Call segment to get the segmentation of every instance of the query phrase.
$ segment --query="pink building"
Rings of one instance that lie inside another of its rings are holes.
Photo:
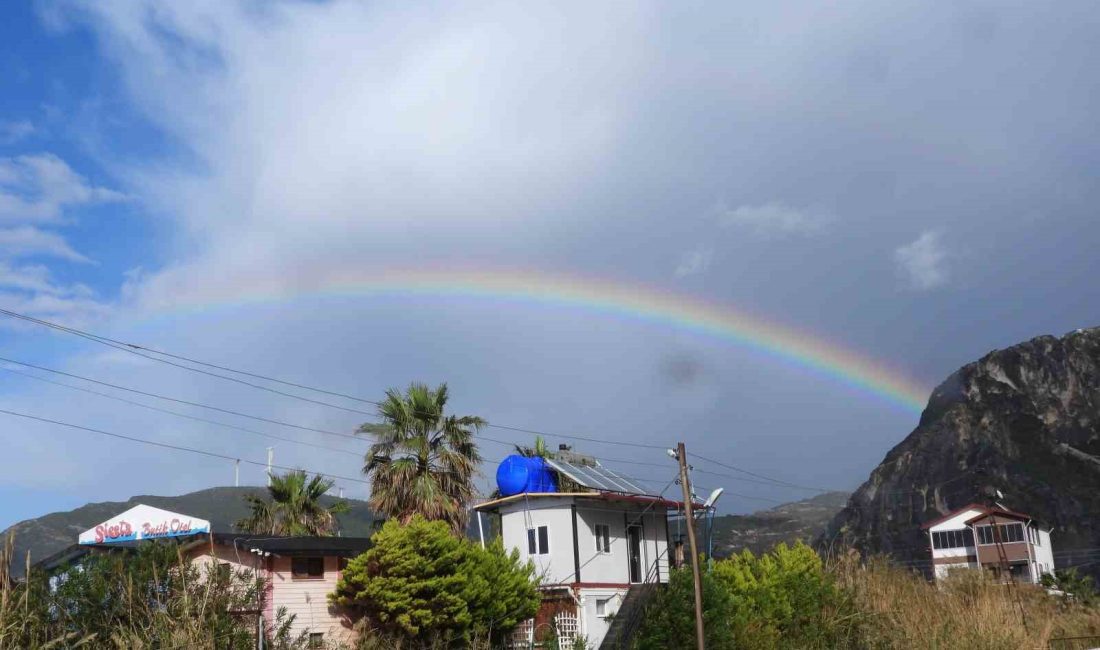
[[[217,565],[250,571],[267,580],[264,609],[257,612],[269,626],[281,608],[295,617],[291,629],[294,636],[304,632],[317,647],[354,641],[353,621],[343,612],[329,604],[328,595],[334,591],[347,560],[364,552],[370,547],[370,538],[332,537],[278,537],[210,532],[209,521],[144,505],[138,505],[82,533],[77,543],[36,563],[41,569],[50,570],[75,561],[86,554],[131,548],[147,539],[177,538],[186,557],[198,565]]]

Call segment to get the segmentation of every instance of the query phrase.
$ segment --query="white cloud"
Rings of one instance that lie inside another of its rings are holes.
[[[820,231],[828,220],[824,214],[802,209],[795,208],[779,202],[771,202],[759,205],[744,205],[731,209],[723,202],[714,209],[715,217],[719,223],[725,226],[744,228],[762,236],[804,235]]]
[[[686,277],[703,273],[709,268],[713,260],[713,249],[706,247],[700,247],[684,253],[677,267],[674,272],[674,276],[678,278]]]
[[[36,293],[40,293],[64,297],[91,297],[94,293],[84,284],[61,285],[54,282],[51,272],[45,265],[30,265],[16,266],[0,261],[0,287]]]
[[[16,157],[0,158],[0,221],[17,222],[52,222],[61,219],[64,209],[69,207],[122,201],[126,199],[125,194],[91,184],[88,180],[73,170],[65,161],[50,152]]]
[[[605,173],[634,116],[645,108],[639,100],[654,12],[643,7],[627,12],[609,5],[588,5],[585,18],[553,5],[445,4],[432,7],[348,2],[316,3],[265,3],[260,11],[222,0],[180,3],[82,2],[84,13],[115,62],[138,109],[191,152],[186,169],[142,166],[121,171],[140,188],[141,197],[176,218],[190,254],[151,272],[139,294],[152,303],[227,291],[224,279],[231,272],[238,292],[247,293],[252,280],[304,290],[371,265],[408,264],[410,259],[435,258],[438,263],[506,250],[519,261],[544,248],[546,239],[578,232],[588,215],[570,205]]]
[[[910,287],[919,290],[930,290],[944,285],[949,280],[949,272],[946,264],[947,252],[941,240],[941,234],[937,231],[925,231],[914,241],[899,247],[894,252],[894,260],[898,268],[899,273]]]
[[[75,262],[88,263],[92,261],[72,248],[61,236],[51,232],[45,231],[33,226],[21,226],[16,228],[0,229],[0,257],[17,258],[37,255],[53,257]]]
[[[23,120],[17,121],[0,121],[0,144],[11,144],[19,141],[33,134],[36,130],[34,126],[30,121]]]

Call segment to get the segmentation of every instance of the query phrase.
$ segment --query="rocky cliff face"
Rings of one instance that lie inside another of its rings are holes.
[[[1076,331],[1061,338],[1044,336],[992,353],[954,373],[934,391],[916,429],[889,453],[817,540],[821,546],[852,545],[865,552],[885,552],[905,561],[927,559],[927,537],[920,532],[921,524],[971,502],[984,502],[987,486],[1004,492],[1003,504],[1054,526],[1052,537],[1055,553],[1100,546],[1100,328]]]

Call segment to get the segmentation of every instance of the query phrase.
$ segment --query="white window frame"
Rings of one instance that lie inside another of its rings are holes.
[[[614,597],[612,595],[605,598],[596,598],[595,602],[596,616],[600,618],[606,618],[612,615],[610,608],[611,603]],[[601,613],[601,605],[603,610]]]
[[[612,555],[612,548],[610,530],[610,525],[605,523],[596,523],[593,527],[593,533],[595,541],[595,549],[598,554],[608,555]]]

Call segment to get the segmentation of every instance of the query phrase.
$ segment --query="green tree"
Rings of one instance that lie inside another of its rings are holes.
[[[446,521],[457,536],[464,533],[469,516],[466,507],[474,496],[473,475],[481,458],[473,440],[474,434],[487,423],[481,417],[445,415],[445,408],[449,395],[446,383],[433,390],[424,384],[413,383],[404,394],[394,388],[389,390],[377,410],[384,424],[363,424],[358,431],[374,435],[376,440],[368,451],[364,471],[371,480],[370,507],[389,518],[407,523],[417,513],[427,519]]]
[[[716,563],[713,570],[715,577],[730,595],[730,619],[738,647],[768,648],[787,647],[810,648],[836,647],[838,630],[831,623],[839,618],[836,614],[846,602],[825,571],[822,561],[815,550],[798,541],[793,547],[780,543],[769,552],[758,557],[748,550]]]
[[[245,495],[251,509],[250,515],[235,525],[247,533],[294,536],[333,536],[339,530],[336,515],[347,512],[349,507],[346,501],[340,500],[327,507],[320,502],[335,483],[318,475],[308,478],[304,471],[298,470],[282,475],[272,475],[268,490],[270,500],[253,495]]]
[[[173,540],[143,542],[138,548],[121,548],[108,552],[88,555],[50,575],[32,567],[24,580],[0,584],[0,648],[220,648],[244,650],[256,647],[256,618],[240,614],[264,609],[265,581],[246,570],[227,572],[214,563],[201,567],[186,560]],[[306,638],[290,636],[291,617],[281,608],[267,627],[265,647],[280,650],[305,648]],[[10,539],[0,556],[5,563],[11,560]]]
[[[532,564],[521,564],[518,552],[506,553],[499,542],[485,549],[468,540],[454,536],[445,521],[429,521],[415,514],[405,525],[391,519],[372,539],[372,548],[349,562],[331,598],[333,603],[365,616],[375,630],[400,644],[466,647],[475,639],[499,642],[521,621],[533,617],[538,608],[539,598]]]
[[[636,650],[690,650],[696,647],[693,578],[691,568],[672,569],[668,587],[657,594],[647,608],[643,624],[636,637]],[[723,650],[735,648],[728,612],[730,607],[729,595],[720,582],[714,578],[713,571],[705,571],[701,573],[704,616],[705,644],[708,649]]]

